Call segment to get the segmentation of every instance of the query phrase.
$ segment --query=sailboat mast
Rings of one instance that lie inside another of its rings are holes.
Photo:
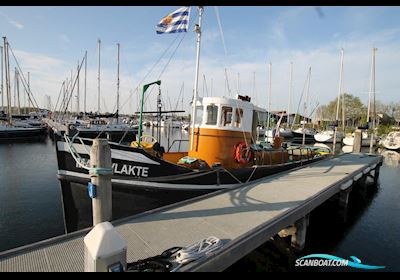
[[[193,150],[194,144],[194,137],[195,123],[197,115],[196,105],[198,97],[198,81],[200,56],[201,36],[201,29],[202,17],[204,8],[201,6],[198,7],[199,13],[199,21],[195,28],[195,32],[197,33],[197,40],[196,42],[197,46],[196,55],[196,64],[194,89],[194,93],[192,105],[192,118],[191,143],[190,150]]]
[[[87,84],[87,50],[85,53],[85,72],[84,89],[84,118],[86,118],[86,100]]]
[[[291,62],[290,65],[290,73],[289,90],[288,104],[287,117],[287,127],[289,127],[290,121],[291,102],[292,92],[293,74],[293,62]]]
[[[310,82],[311,74],[311,67],[309,67],[308,79],[307,84],[306,99],[304,105],[304,112],[302,128],[303,132],[303,136],[302,145],[305,145],[305,124],[307,120],[308,117],[307,116],[308,109],[309,95]]]
[[[28,74],[28,89],[27,93],[28,97],[28,107],[31,107],[31,103],[33,108],[34,107],[29,94],[30,94],[30,72],[26,73]],[[30,111],[28,108],[28,112]]]
[[[119,113],[119,99],[120,81],[120,77],[119,79],[120,71],[120,45],[121,44],[117,43],[117,106],[116,113],[117,123],[118,125]]]
[[[339,116],[340,100],[342,93],[342,83],[343,67],[344,53],[344,49],[341,49],[341,53],[340,68],[339,80],[338,95],[337,101],[336,116],[336,120],[338,123],[339,119]],[[342,105],[342,112],[343,110],[343,103]]]
[[[367,117],[367,121],[368,125],[370,123],[370,119],[371,103],[371,97],[373,84],[373,72],[374,54],[374,50],[375,48],[372,49],[371,60],[371,67],[370,78],[369,93],[368,102]]]
[[[80,111],[80,82],[79,84],[80,80],[80,64],[78,60],[77,71],[78,74],[77,79],[77,115],[79,115]]]
[[[101,41],[102,40],[98,39],[98,114],[100,114],[100,47]]]
[[[12,121],[11,102],[11,96],[10,77],[9,57],[8,49],[8,45],[7,38],[5,37],[3,37],[4,44],[4,51],[3,49],[4,55],[5,75],[6,88],[7,96],[7,116],[9,125],[12,125]]]
[[[371,134],[370,144],[370,148],[369,152],[372,153],[373,149],[375,135],[376,117],[376,105],[375,86],[375,52],[378,50],[374,46],[372,54],[372,69],[371,73],[372,87],[373,99],[374,105],[373,103],[374,109],[373,117],[372,120],[373,121],[372,128],[373,130]]]
[[[268,108],[267,125],[267,131],[268,131],[270,127],[271,109],[271,105],[272,87],[271,83],[272,81],[272,63],[269,63],[269,89],[268,104]],[[265,134],[268,135],[268,133]]]
[[[15,84],[17,96],[18,106],[18,114],[21,115],[21,110],[20,95],[19,78],[19,73],[17,69],[16,70],[16,86]]]
[[[4,50],[3,46],[0,46],[1,54],[1,83],[0,87],[1,93],[1,107],[4,112],[4,87],[3,82],[4,82],[3,78],[4,74],[3,75],[4,70],[3,65]]]

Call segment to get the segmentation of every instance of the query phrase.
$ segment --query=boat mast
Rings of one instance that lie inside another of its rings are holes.
[[[80,111],[80,90],[79,92],[80,86],[80,82],[79,84],[80,80],[80,64],[78,59],[77,72],[78,73],[77,80],[77,115],[79,115]]]
[[[339,119],[339,111],[340,99],[342,92],[342,82],[343,68],[344,54],[344,50],[342,47],[341,52],[340,68],[339,81],[338,96],[337,101],[336,116],[336,120],[334,133],[333,146],[333,152],[335,152],[336,143],[337,137],[337,131]],[[344,113],[344,109],[343,107],[344,103],[342,101],[342,110]],[[343,133],[345,132],[343,129]],[[344,122],[344,117],[343,120]]]
[[[87,83],[87,50],[85,53],[85,72],[84,89],[84,118],[86,118],[86,99]]]
[[[290,119],[291,101],[292,92],[293,74],[293,62],[291,62],[290,65],[290,73],[289,90],[288,104],[287,119],[287,126],[288,128],[290,123]]]
[[[32,107],[34,107],[33,102],[33,100],[32,102],[29,94],[30,92],[30,72],[27,72],[28,76],[27,78],[28,80],[28,89],[27,93],[28,97],[28,105],[29,109],[32,103]],[[28,109],[27,111],[29,112],[30,110]]]
[[[9,125],[12,125],[12,121],[11,102],[11,92],[10,81],[9,60],[8,45],[7,38],[5,37],[3,37],[4,44],[4,51],[3,49],[4,55],[5,75],[6,88],[7,96],[7,116]]]
[[[119,99],[120,81],[120,77],[119,79],[120,71],[120,45],[121,44],[117,43],[117,106],[116,113],[117,123],[118,125],[119,113]]]
[[[373,88],[372,82],[373,84],[373,72],[374,54],[374,50],[375,48],[372,49],[371,60],[371,68],[370,77],[369,94],[368,101],[367,118],[367,123],[369,126],[370,120],[371,102],[372,86]]]
[[[98,114],[100,114],[100,47],[101,41],[102,40],[98,39]]]
[[[376,123],[376,104],[375,85],[375,53],[377,50],[378,49],[374,47],[372,51],[372,69],[371,73],[372,87],[374,107],[374,112],[372,120],[373,121],[372,128],[373,130],[371,134],[370,144],[370,148],[369,152],[372,153],[373,150],[375,129]]]
[[[20,94],[19,79],[19,73],[17,69],[15,69],[16,78],[15,82],[16,81],[15,87],[16,89],[17,97],[18,107],[18,111],[17,111],[20,116],[21,114]]]
[[[271,109],[271,105],[272,87],[271,83],[272,79],[272,64],[270,61],[269,66],[269,88],[268,105],[268,110],[267,123],[266,136],[268,140],[268,131],[270,127]],[[273,135],[272,136],[273,138]]]
[[[3,75],[4,70],[3,65],[3,59],[4,55],[3,50],[4,50],[3,46],[0,46],[1,54],[1,83],[0,87],[1,93],[1,106],[3,107],[1,107],[4,112],[4,89],[3,82],[4,82],[3,78],[4,74]]]
[[[307,120],[308,117],[307,116],[308,107],[309,97],[310,79],[311,77],[311,67],[309,67],[308,79],[307,84],[306,99],[304,105],[304,111],[303,122],[302,126],[303,134],[302,144],[304,147],[305,143],[305,124]]]
[[[194,91],[192,106],[192,124],[191,139],[191,143],[190,150],[193,150],[194,144],[194,137],[195,123],[197,115],[196,104],[197,106],[198,92],[198,84],[199,64],[200,54],[201,32],[201,27],[203,10],[204,10],[203,6],[199,6],[198,8],[199,12],[199,20],[198,25],[197,23],[195,27],[195,31],[197,34],[197,38],[196,45],[197,43],[196,57],[196,61]]]

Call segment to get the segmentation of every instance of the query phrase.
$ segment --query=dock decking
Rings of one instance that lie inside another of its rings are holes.
[[[382,157],[364,154],[345,154],[334,158],[321,161],[302,168],[274,175],[245,186],[204,196],[114,222],[115,227],[128,243],[128,262],[134,261],[156,255],[171,247],[178,246],[187,246],[212,235],[226,241],[225,246],[209,258],[183,266],[180,271],[222,271],[266,241],[281,230],[301,220],[315,208],[336,194],[349,188],[353,182],[371,173],[375,176],[379,176],[379,167],[382,163]],[[0,253],[0,271],[84,271],[84,244],[83,239],[89,229]]]

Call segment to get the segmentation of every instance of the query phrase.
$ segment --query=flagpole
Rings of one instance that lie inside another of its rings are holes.
[[[195,27],[195,31],[197,34],[197,41],[196,62],[195,78],[194,89],[194,93],[192,105],[192,118],[191,143],[190,150],[193,150],[194,142],[194,138],[195,122],[197,115],[196,105],[198,97],[198,82],[199,66],[200,52],[201,34],[201,30],[202,16],[204,8],[201,6],[198,7],[199,11],[199,21],[197,25]]]

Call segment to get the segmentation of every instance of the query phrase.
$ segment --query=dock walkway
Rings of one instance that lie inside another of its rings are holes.
[[[345,154],[334,158],[317,162],[303,168],[274,175],[242,187],[212,194],[182,202],[114,222],[115,227],[128,243],[128,263],[159,254],[166,249],[176,246],[187,246],[212,235],[226,241],[223,248],[207,259],[183,266],[180,271],[222,271],[246,255],[283,229],[297,223],[306,217],[315,208],[336,194],[348,189],[356,181],[370,174],[376,178],[379,174],[379,168],[382,163],[382,157],[364,154]],[[90,229],[77,232],[0,253],[0,271],[84,271],[84,244],[83,239]]]

